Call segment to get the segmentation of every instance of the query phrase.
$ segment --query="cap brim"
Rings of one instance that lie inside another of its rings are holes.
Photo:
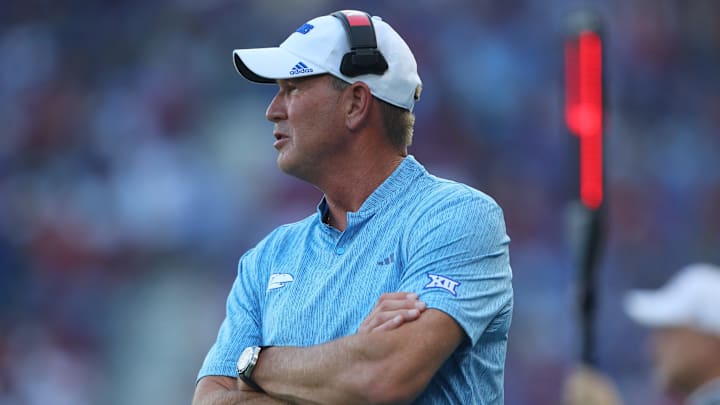
[[[273,83],[279,79],[287,79],[322,74],[328,71],[299,57],[279,47],[273,48],[237,49],[233,51],[235,67],[240,74],[251,81],[261,83]],[[292,69],[300,62],[304,64],[306,68],[300,69]]]
[[[681,303],[679,303],[672,297],[659,291],[654,291],[634,290],[627,294],[624,301],[624,309],[628,316],[635,322],[641,325],[653,328],[664,327],[679,326],[687,322],[686,306]]]

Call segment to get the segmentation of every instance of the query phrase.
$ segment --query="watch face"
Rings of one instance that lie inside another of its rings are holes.
[[[247,368],[251,361],[253,356],[253,352],[252,347],[247,347],[242,353],[239,358],[237,363],[237,367],[239,372],[242,372]]]

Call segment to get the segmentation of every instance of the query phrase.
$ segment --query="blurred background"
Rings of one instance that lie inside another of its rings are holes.
[[[631,323],[622,312],[621,297],[628,288],[660,286],[678,267],[693,261],[720,261],[720,1],[621,0],[588,2],[565,0],[418,0],[410,2],[302,0],[16,1],[4,1],[0,15],[0,404],[189,404],[197,372],[224,315],[224,304],[240,255],[275,227],[311,215],[322,194],[312,187],[282,174],[276,167],[270,126],[263,114],[276,88],[251,84],[234,73],[230,50],[241,47],[275,46],[308,19],[340,9],[359,8],[384,17],[413,48],[424,85],[411,152],[435,174],[465,182],[492,195],[504,207],[511,244],[516,304],[506,371],[506,404],[558,404],[563,380],[578,360],[578,332],[574,290],[576,276],[565,224],[568,203],[576,197],[576,145],[563,124],[563,29],[568,12],[590,4],[605,18],[607,55],[607,239],[599,270],[598,357],[600,368],[616,381],[628,404],[674,404],[653,386],[645,331]]]

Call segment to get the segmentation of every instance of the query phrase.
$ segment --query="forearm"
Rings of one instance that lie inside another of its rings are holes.
[[[193,401],[193,405],[225,405],[248,404],[261,404],[266,405],[283,404],[287,404],[288,402],[270,397],[268,395],[256,392],[242,391],[228,391],[224,392],[215,392],[197,401]]]
[[[285,347],[272,347],[264,350],[253,374],[253,378],[268,394],[252,391],[234,378],[211,376],[199,380],[192,405],[272,404],[359,404],[371,402],[352,384],[353,380],[339,365],[344,364],[355,364],[354,369],[359,364],[350,360],[354,350],[349,350],[348,342],[341,341],[353,339],[345,339],[307,348]]]
[[[349,375],[362,368],[363,359],[354,346],[355,337],[351,336],[320,345],[309,347],[273,347],[263,352],[260,362],[255,370],[253,377],[270,395],[299,404],[329,404],[333,403],[354,404],[368,403],[368,399],[360,388],[362,375],[353,376]]]
[[[206,377],[198,383],[193,400],[192,405],[224,405],[247,404],[266,404],[270,405],[281,404],[288,404],[285,401],[273,398],[266,394],[253,391],[243,390],[239,386],[234,379],[223,377]]]
[[[272,396],[301,404],[309,403],[332,404],[401,403],[410,401],[419,394],[443,362],[458,345],[462,336],[459,327],[450,319],[451,326],[439,321],[440,317],[449,318],[438,311],[432,314],[427,313],[422,316],[428,323],[418,321],[405,324],[395,330],[364,335],[356,334],[319,345],[301,348],[293,347],[273,347],[261,352],[260,360],[252,378]],[[444,339],[438,339],[439,334],[445,335]]]

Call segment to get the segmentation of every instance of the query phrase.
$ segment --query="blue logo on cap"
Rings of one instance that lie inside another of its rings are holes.
[[[304,24],[295,31],[302,34],[306,34],[314,28],[314,26],[310,24],[306,23]]]
[[[290,75],[296,75],[301,74],[312,73],[313,69],[308,67],[308,66],[301,61],[299,61],[289,72]]]

